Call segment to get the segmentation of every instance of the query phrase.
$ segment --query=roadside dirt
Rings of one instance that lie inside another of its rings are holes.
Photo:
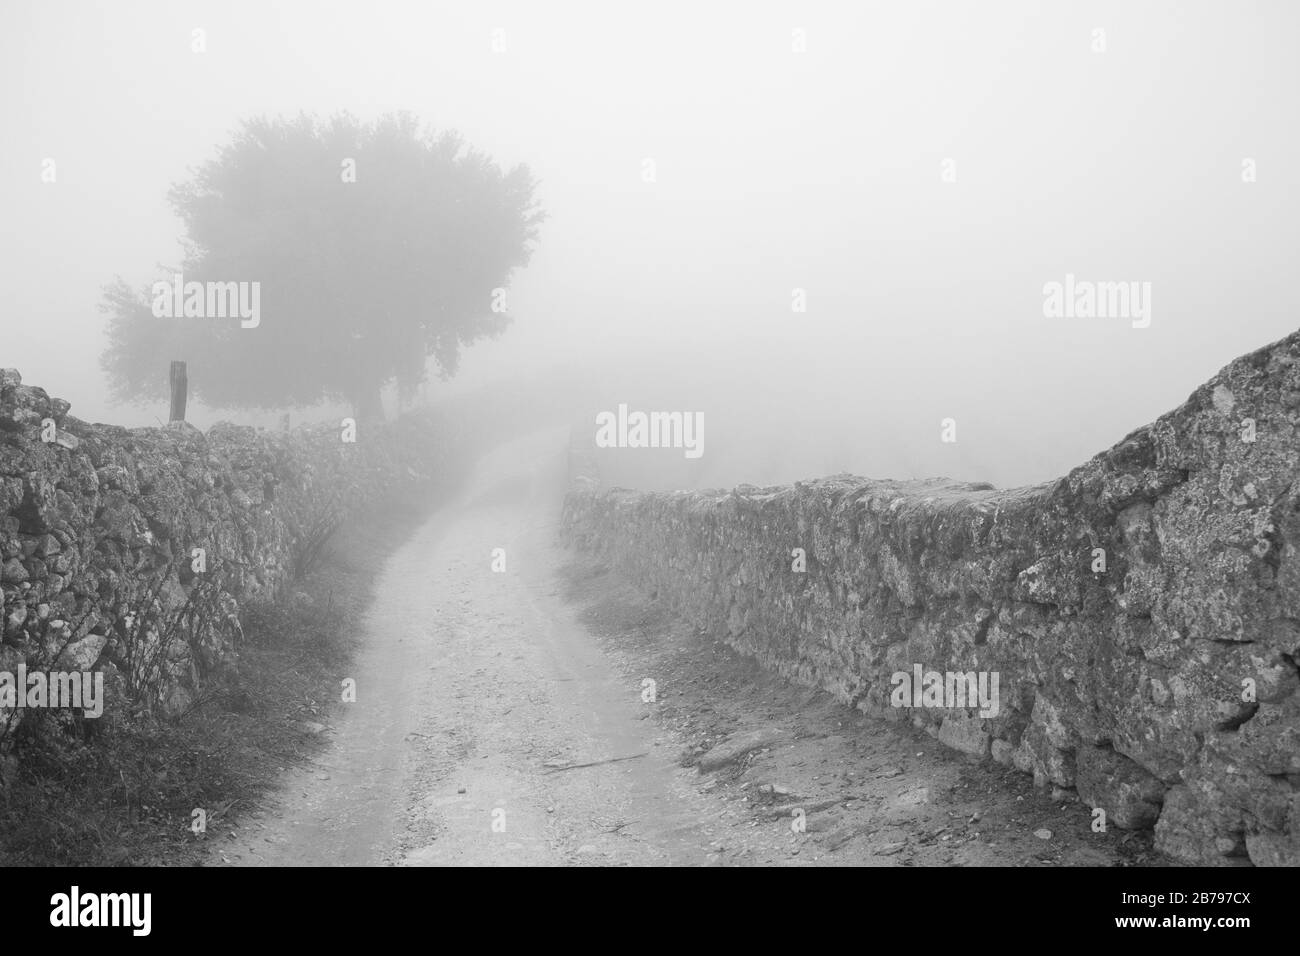
[[[279,793],[256,812],[211,834],[209,865],[1117,865],[1156,863],[1145,834],[1091,832],[1089,810],[1075,801],[1055,802],[1019,774],[951,754],[922,732],[874,721],[817,692],[770,676],[708,636],[692,633],[623,579],[557,546],[556,527],[564,483],[564,433],[548,431],[514,442],[481,461],[461,497],[438,512],[391,555],[379,576],[353,666],[357,702],[337,704],[324,732],[331,742],[314,761],[289,772]]]
[[[874,719],[835,701],[829,694],[775,677],[711,636],[694,632],[618,576],[590,563],[577,561],[565,568],[569,597],[585,606],[581,618],[622,673],[654,680],[657,702],[642,705],[651,719],[680,744],[679,761],[699,768],[696,787],[728,805],[729,832],[720,835],[717,862],[729,865],[985,866],[1119,866],[1169,864],[1152,852],[1150,835],[1116,830],[1093,833],[1091,811],[1071,795],[1055,800],[1024,775],[989,762],[976,762],[944,747],[923,731]],[[743,751],[750,741],[770,740],[716,769],[697,767],[720,747]]]
[[[694,789],[694,772],[675,765],[675,749],[637,709],[639,691],[631,692],[561,598],[554,524],[564,475],[564,431],[512,443],[480,462],[463,495],[438,512],[391,555],[379,577],[352,668],[357,701],[337,704],[325,732],[332,742],[316,759],[288,773],[277,797],[212,837],[209,865],[559,865],[573,863],[706,863],[716,817],[709,798]],[[496,548],[504,549],[505,571],[492,571]],[[624,757],[632,758],[586,767],[571,766]]]

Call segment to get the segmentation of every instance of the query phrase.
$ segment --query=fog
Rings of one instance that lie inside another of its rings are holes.
[[[0,325],[0,363],[70,402],[80,418],[140,426],[166,419],[166,405],[112,405],[98,359],[106,346],[101,290],[118,275],[137,288],[167,276],[180,255],[181,226],[166,202],[167,188],[214,155],[245,117],[348,111],[364,119],[406,109],[438,129],[453,129],[504,166],[529,165],[546,213],[531,262],[510,282],[511,327],[498,339],[467,348],[457,377],[427,386],[426,401],[483,389],[540,388],[568,398],[564,414],[595,431],[595,414],[619,408],[701,413],[707,426],[699,459],[669,448],[625,450],[611,469],[621,483],[658,487],[770,484],[840,472],[902,478],[939,475],[1011,485],[1052,479],[1171,408],[1228,361],[1295,329],[1299,66],[1290,51],[1300,19],[1294,3],[1105,3],[488,3],[154,2],[100,4],[10,0],[0,33],[5,148],[0,153],[0,278],[8,295]],[[1147,287],[1146,317],[1046,317],[1044,285],[1067,278]],[[280,415],[198,407],[189,420],[273,424]],[[294,412],[305,420],[339,413],[324,406]],[[41,181],[45,160],[57,161],[57,182]],[[940,441],[943,420],[953,419],[957,441]],[[192,51],[193,30],[204,30],[206,51]]]

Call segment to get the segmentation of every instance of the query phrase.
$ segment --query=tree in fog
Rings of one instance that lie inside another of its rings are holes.
[[[160,318],[156,286],[138,293],[120,279],[106,289],[102,308],[110,315],[109,346],[101,359],[118,401],[152,400],[165,393],[169,359],[186,359],[193,393],[208,405],[235,408],[271,408],[340,398],[351,403],[359,418],[381,415],[380,390],[393,380],[408,397],[425,378],[428,356],[443,378],[454,373],[461,347],[499,333],[508,323],[502,294],[514,270],[527,264],[542,215],[534,198],[535,182],[525,165],[505,171],[454,133],[425,131],[413,116],[400,112],[367,124],[345,113],[323,122],[309,116],[248,120],[218,155],[171,189],[168,199],[185,227],[183,264],[159,278],[168,283],[178,271],[186,283],[260,283],[260,321],[255,325],[213,315]]]

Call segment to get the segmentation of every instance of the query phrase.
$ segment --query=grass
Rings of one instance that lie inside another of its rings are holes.
[[[243,609],[245,641],[232,665],[209,683],[182,716],[171,721],[147,714],[115,714],[92,720],[30,710],[16,732],[5,784],[0,790],[0,865],[144,866],[200,864],[207,854],[207,834],[191,832],[195,809],[205,810],[208,825],[239,815],[264,801],[283,771],[306,760],[325,746],[323,736],[303,732],[302,722],[325,722],[341,703],[340,680],[352,658],[374,580],[389,552],[419,525],[419,519],[442,494],[427,491],[379,512],[355,517],[337,531],[304,580],[289,582],[286,594],[278,603]]]

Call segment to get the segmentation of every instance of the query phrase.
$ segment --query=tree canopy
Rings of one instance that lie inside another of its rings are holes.
[[[110,315],[109,345],[101,360],[118,401],[144,401],[165,394],[168,361],[186,360],[193,394],[208,405],[230,408],[270,408],[343,398],[364,416],[378,413],[381,387],[395,380],[406,395],[424,380],[429,356],[443,378],[454,373],[462,346],[499,333],[509,322],[501,298],[514,270],[527,264],[543,216],[534,197],[536,183],[525,165],[505,171],[453,132],[426,131],[412,115],[398,112],[367,123],[343,113],[322,121],[310,116],[247,120],[224,148],[167,195],[185,228],[183,263],[160,281],[170,288],[178,271],[185,283],[234,290],[232,283],[257,284],[258,321],[213,315],[211,290],[206,313],[170,314],[171,294],[160,305],[160,284],[138,293],[120,278],[106,289],[102,308]]]

